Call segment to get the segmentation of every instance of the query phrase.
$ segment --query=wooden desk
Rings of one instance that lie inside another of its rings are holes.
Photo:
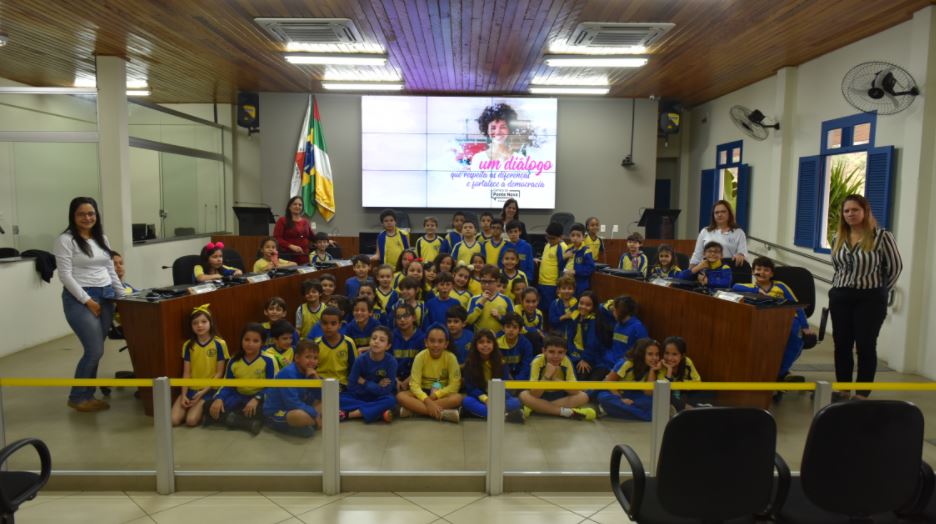
[[[118,305],[135,376],[139,378],[180,377],[182,372],[182,345],[189,336],[188,317],[193,308],[209,302],[219,335],[226,341],[232,354],[238,350],[241,330],[246,323],[266,321],[263,312],[266,301],[273,296],[280,296],[287,301],[287,320],[293,321],[294,313],[304,300],[301,290],[301,283],[322,273],[329,272],[335,276],[339,283],[338,290],[343,291],[343,282],[353,274],[353,269],[349,266],[306,274],[297,274],[254,284],[244,284],[198,295],[188,295],[156,302],[134,299],[119,300]],[[152,415],[152,388],[140,388],[146,414]]]
[[[695,292],[659,286],[639,281],[598,273],[592,277],[592,287],[604,300],[623,294],[631,295],[639,304],[638,316],[647,328],[650,336],[662,342],[666,336],[681,335],[687,342],[688,354],[696,365],[704,381],[772,382],[777,379],[783,354],[792,325],[793,311],[791,307],[757,308],[747,304],[736,304]],[[769,407],[772,394],[768,392],[719,392],[719,402],[728,405]]]
[[[212,242],[220,242],[224,243],[226,248],[231,248],[236,250],[241,255],[247,272],[252,271],[254,263],[257,259],[257,253],[262,241],[268,237],[257,236],[218,235],[212,235]],[[334,241],[341,249],[343,258],[348,259],[359,253],[358,236],[330,236],[330,239]],[[310,246],[314,251],[314,241],[312,241]]]

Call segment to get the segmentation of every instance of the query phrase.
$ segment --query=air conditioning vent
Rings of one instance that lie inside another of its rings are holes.
[[[337,18],[255,18],[254,21],[268,32],[272,38],[285,44],[295,43],[316,44],[360,44],[364,41],[351,19]]]
[[[659,42],[664,34],[675,25],[671,23],[618,23],[584,22],[578,25],[569,40],[568,45],[576,47],[600,48],[631,47],[648,47]]]

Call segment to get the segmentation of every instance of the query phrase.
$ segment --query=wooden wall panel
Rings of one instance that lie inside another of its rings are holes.
[[[232,102],[238,90],[302,92],[319,90],[325,73],[351,78],[377,72],[384,78],[402,77],[410,93],[524,93],[535,77],[573,82],[592,77],[607,77],[613,86],[612,96],[643,97],[653,94],[696,105],[772,75],[778,68],[801,63],[910,19],[913,13],[934,0],[783,0],[693,0],[382,0],[166,0],[159,2],[143,0],[19,0],[0,3],[0,20],[11,41],[0,53],[0,76],[35,86],[72,86],[76,75],[93,75],[95,54],[126,56],[131,76],[148,78],[156,102]],[[564,43],[581,21],[620,22],[671,22],[677,25],[651,52],[651,63],[637,70],[551,70],[541,61],[551,45]],[[353,19],[364,40],[361,51],[386,50],[390,58],[387,67],[364,69],[289,65],[281,56],[284,49],[253,22],[254,17],[336,17]]]

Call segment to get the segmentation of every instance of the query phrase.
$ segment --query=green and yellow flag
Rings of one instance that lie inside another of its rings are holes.
[[[291,183],[290,196],[302,195],[305,213],[309,216],[313,216],[317,207],[320,214],[326,221],[330,221],[336,213],[333,179],[316,100],[310,95],[298,145]]]

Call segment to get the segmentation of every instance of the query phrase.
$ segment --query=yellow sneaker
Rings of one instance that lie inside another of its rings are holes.
[[[592,421],[596,419],[597,415],[594,409],[589,407],[584,408],[574,408],[572,418],[577,420],[581,420]]]

